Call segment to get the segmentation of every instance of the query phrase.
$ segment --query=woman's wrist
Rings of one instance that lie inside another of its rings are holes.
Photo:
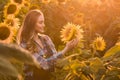
[[[68,52],[68,47],[66,47],[62,50],[62,54],[66,54],[64,53]]]

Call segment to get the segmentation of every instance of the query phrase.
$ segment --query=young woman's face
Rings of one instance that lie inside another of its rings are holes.
[[[35,32],[39,33],[43,33],[44,31],[45,24],[44,23],[44,16],[42,15],[41,14],[38,18],[38,19],[35,25]]]

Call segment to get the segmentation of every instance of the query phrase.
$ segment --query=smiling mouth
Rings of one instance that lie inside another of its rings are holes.
[[[41,29],[42,34],[44,31],[44,29]]]

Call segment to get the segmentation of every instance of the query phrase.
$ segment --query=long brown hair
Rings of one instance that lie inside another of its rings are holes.
[[[39,10],[35,9],[37,10],[32,10],[28,12],[23,22],[18,34],[17,39],[17,43],[20,44],[21,42],[25,42],[25,43],[30,42],[28,41],[32,39],[34,35],[34,31],[35,29],[34,28],[36,27],[34,27],[37,21],[39,16],[44,14]]]
[[[17,37],[17,44],[20,45],[22,44],[20,43],[26,43],[26,47],[25,48],[32,53],[34,53],[38,51],[38,49],[35,44],[33,40],[33,38],[35,30],[35,25],[37,21],[39,16],[42,15],[43,17],[43,13],[39,10],[35,9],[37,10],[32,10],[28,12],[25,18],[19,31]]]

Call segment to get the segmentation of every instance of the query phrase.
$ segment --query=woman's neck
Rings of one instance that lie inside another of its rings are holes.
[[[33,39],[36,40],[39,38],[38,35],[38,33],[34,33],[34,35]]]
[[[41,48],[43,48],[43,46],[41,40],[39,38],[38,34],[34,34],[34,37],[33,38],[36,43],[40,45]]]

